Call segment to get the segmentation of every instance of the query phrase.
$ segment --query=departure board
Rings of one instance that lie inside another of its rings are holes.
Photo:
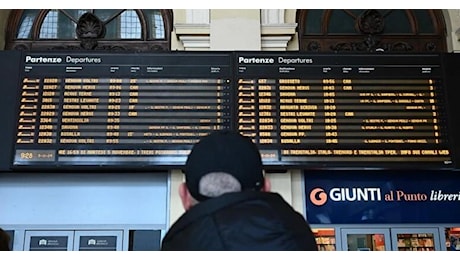
[[[119,53],[99,52],[16,52],[2,52],[2,76],[9,79],[1,90],[1,109],[9,115],[1,115],[4,124],[15,127],[13,131],[2,129],[4,135],[13,136],[0,141],[11,166],[1,165],[0,169],[10,168],[14,171],[41,169],[78,169],[99,170],[105,167],[123,170],[182,169],[192,147],[203,136],[217,129],[231,129],[249,137],[259,146],[265,169],[459,169],[459,120],[454,118],[459,96],[457,68],[460,64],[460,55],[434,54],[327,54],[292,52],[215,51],[203,52]],[[5,143],[12,138],[12,144]]]
[[[213,130],[222,129],[231,129],[232,119],[231,55],[214,53],[210,54],[199,53],[186,55],[178,53],[156,54],[95,54],[25,53],[23,73],[19,96],[20,102],[19,106],[13,166],[64,166],[68,165],[95,166],[105,165],[134,166],[160,165],[165,166],[183,165],[192,145],[200,138]]]
[[[380,54],[354,55],[322,55],[277,53],[238,53],[236,58],[238,65],[237,71],[238,97],[237,127],[240,132],[251,137],[259,146],[266,164],[277,165],[299,165],[313,167],[351,167],[356,166],[373,168],[393,166],[419,167],[423,164],[449,168],[452,162],[447,123],[448,118],[446,107],[441,61],[439,55],[384,55]]]

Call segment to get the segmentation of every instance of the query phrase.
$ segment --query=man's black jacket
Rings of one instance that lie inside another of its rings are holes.
[[[161,250],[210,250],[214,251],[227,250],[251,250],[255,251],[264,250],[302,250],[313,251],[317,250],[315,239],[309,226],[301,214],[297,212],[277,193],[250,191],[229,193],[216,198],[209,199],[194,206],[177,220],[171,227],[163,239]]]

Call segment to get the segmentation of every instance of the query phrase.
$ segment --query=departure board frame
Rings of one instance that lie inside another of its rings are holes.
[[[447,100],[449,119],[448,125],[450,128],[450,138],[453,156],[454,166],[455,170],[460,171],[460,118],[457,114],[459,110],[460,106],[459,99],[460,101],[460,74],[458,70],[460,67],[460,57],[459,53],[446,53],[442,54],[443,60],[445,84],[447,95]]]
[[[287,168],[316,169],[450,169],[454,167],[451,135],[448,122],[449,118],[442,54],[392,54],[378,53],[356,54],[328,54],[289,52],[237,52],[235,59],[237,65],[235,82],[239,83],[238,92],[237,129],[246,135],[253,136],[261,151],[265,164]]]
[[[358,54],[328,54],[293,52],[229,51],[139,53],[115,52],[51,52],[21,52],[7,55],[19,69],[11,78],[19,80],[16,86],[9,81],[7,89],[1,89],[3,95],[16,97],[3,100],[0,108],[10,112],[8,125],[17,126],[12,131],[12,144],[6,144],[10,165],[1,167],[14,171],[113,171],[158,171],[170,169],[183,169],[187,155],[195,142],[202,136],[217,129],[231,129],[250,137],[260,148],[265,170],[308,169],[393,169],[458,170],[458,120],[453,120],[453,111],[458,108],[459,91],[453,89],[460,79],[453,67],[460,67],[460,55],[451,54],[446,65],[444,54],[392,54],[380,53]]]
[[[53,169],[120,170],[133,169],[150,171],[182,167],[192,146],[201,137],[214,130],[232,128],[233,115],[230,111],[233,100],[231,85],[232,75],[232,55],[227,52],[204,53],[200,52],[121,53],[95,52],[70,53],[58,52],[25,52],[23,56],[23,69],[18,96],[20,103],[18,107],[17,133],[13,155],[13,168],[22,170],[37,169]]]
[[[2,127],[0,127],[0,149],[2,156],[0,156],[0,172],[7,172],[11,171],[12,153],[14,145],[15,136],[17,131],[16,125],[17,119],[17,102],[19,102],[17,98],[17,92],[20,73],[18,73],[22,70],[21,61],[22,59],[20,51],[0,51],[0,76],[2,79],[2,83],[0,87],[0,122],[2,123]]]

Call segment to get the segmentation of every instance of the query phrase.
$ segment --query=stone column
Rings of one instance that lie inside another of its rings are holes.
[[[180,41],[185,51],[201,51],[210,49],[210,21],[209,17],[210,9],[186,9],[185,12],[185,22],[174,23],[175,32],[176,36]]]
[[[285,9],[261,9],[261,42],[262,50],[267,51],[286,51],[288,44],[294,37],[296,33],[297,23],[285,23]]]
[[[210,27],[211,35],[211,50],[261,50],[260,29],[260,10],[256,9],[213,9],[211,12],[211,29]]]

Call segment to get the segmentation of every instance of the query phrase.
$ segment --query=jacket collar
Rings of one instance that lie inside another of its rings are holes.
[[[245,191],[241,192],[227,193],[215,198],[208,199],[199,203],[191,208],[182,215],[174,224],[167,233],[173,234],[180,231],[190,225],[190,224],[224,208],[231,207],[232,205],[239,204],[245,201],[256,200],[270,200],[282,202],[283,200],[281,196],[277,193],[256,191]]]

